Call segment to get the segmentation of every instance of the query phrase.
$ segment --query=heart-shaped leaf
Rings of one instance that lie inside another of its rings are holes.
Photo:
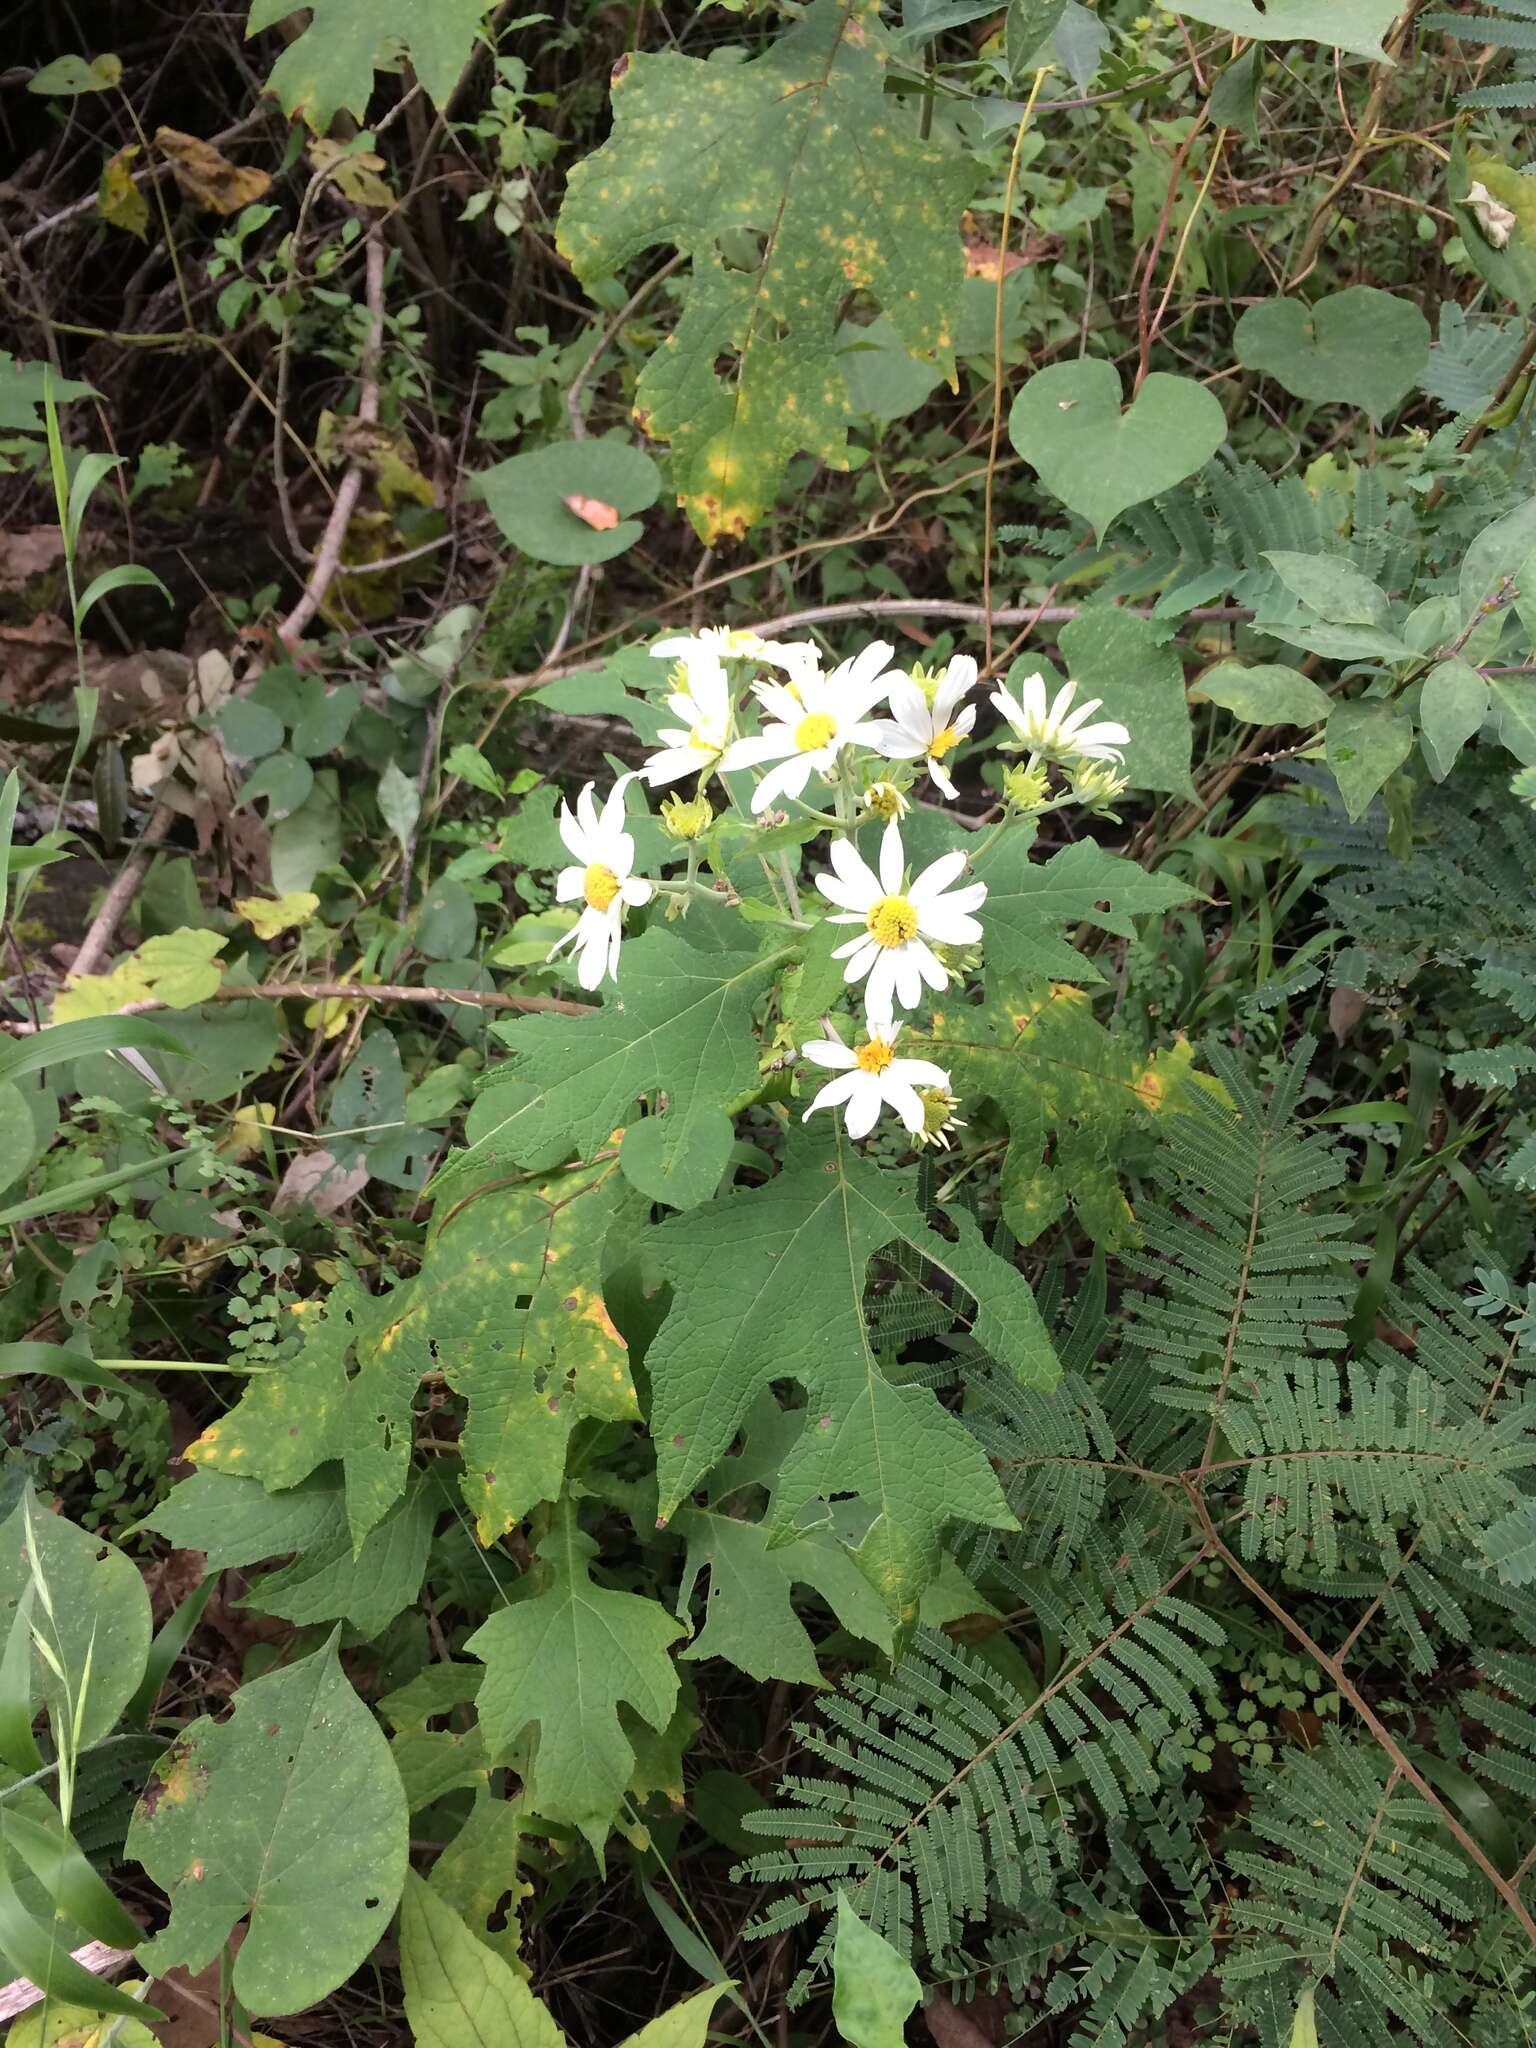
[[[1015,449],[1033,466],[1047,489],[1091,524],[1100,540],[1122,511],[1168,489],[1201,468],[1220,447],[1228,429],[1219,400],[1194,380],[1163,373],[1151,373],[1130,405],[1124,405],[1119,372],[1106,361],[1084,360],[1050,367],[1029,380],[1012,408],[1008,430]]]
[[[1379,701],[1346,703],[1336,707],[1326,726],[1325,756],[1337,780],[1350,820],[1358,819],[1390,776],[1404,761],[1413,744],[1413,726],[1387,704]]]
[[[1195,4],[1184,5],[1177,11],[1191,18],[1257,41],[1309,41],[1375,60],[1383,57],[1382,38],[1399,11],[1398,0],[1195,0]]]
[[[594,439],[562,442],[512,457],[475,477],[471,489],[485,499],[504,536],[524,553],[538,560],[566,566],[606,562],[635,544],[644,528],[632,515],[655,503],[661,481],[657,465],[648,455],[620,440]],[[571,508],[572,498],[601,504],[624,516],[606,528],[596,527]]]
[[[1244,367],[1273,376],[1291,396],[1313,403],[1347,403],[1381,421],[1414,387],[1428,363],[1431,335],[1423,313],[1409,300],[1370,286],[1353,286],[1311,304],[1296,298],[1275,298],[1247,308],[1237,323],[1233,351]]]

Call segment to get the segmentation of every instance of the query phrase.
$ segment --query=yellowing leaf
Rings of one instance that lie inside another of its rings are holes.
[[[54,1024],[113,1013],[134,1002],[149,1000],[153,992],[135,957],[131,956],[106,974],[87,976],[72,982],[54,996],[51,1015]]]
[[[264,941],[271,940],[287,930],[298,928],[310,921],[319,907],[319,897],[308,890],[284,893],[273,899],[254,897],[235,900],[233,908],[252,925],[258,937]]]
[[[394,195],[380,173],[384,170],[384,160],[376,154],[360,150],[322,136],[311,141],[307,154],[317,169],[330,169],[332,183],[344,197],[358,204],[373,206],[387,206],[393,203]]]
[[[142,152],[138,144],[125,146],[109,159],[103,170],[98,189],[98,210],[102,219],[110,225],[145,239],[149,222],[149,204],[146,195],[133,180],[131,166]]]
[[[146,940],[133,957],[157,998],[174,1009],[187,1008],[207,1000],[219,988],[222,970],[215,960],[228,941],[221,934],[201,929],[185,928]]]
[[[236,213],[262,196],[271,185],[271,174],[258,168],[236,165],[209,142],[168,127],[160,127],[155,133],[155,145],[171,164],[173,175],[182,192],[198,207],[223,215]]]
[[[261,1148],[264,1133],[275,1121],[275,1105],[269,1102],[253,1102],[240,1104],[232,1114],[227,1131],[216,1147],[221,1155],[239,1160],[251,1155]]]
[[[916,103],[884,94],[890,35],[867,0],[816,0],[802,20],[757,59],[724,65],[666,52],[631,56],[614,88],[612,138],[572,170],[558,228],[559,247],[586,282],[610,275],[647,247],[670,241],[691,257],[694,270],[680,322],[638,380],[635,415],[644,432],[674,445],[673,473],[689,517],[706,541],[742,535],[768,512],[790,461],[802,449],[835,467],[847,467],[846,431],[854,412],[839,357],[838,329],[850,291],[866,291],[882,306],[907,351],[954,376],[954,304],[965,272],[957,222],[975,181],[973,166],[944,142],[921,137]],[[758,230],[765,238],[761,259],[735,268],[719,244],[727,228]]]

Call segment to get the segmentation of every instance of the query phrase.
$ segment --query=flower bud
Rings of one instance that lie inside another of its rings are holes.
[[[1032,815],[1043,809],[1049,798],[1049,774],[1045,766],[1037,764],[1031,766],[1019,765],[1004,771],[1003,790],[1008,803],[1021,814]]]
[[[904,792],[891,781],[881,780],[873,783],[864,790],[862,798],[863,806],[867,811],[888,821],[903,818],[911,806]]]
[[[1127,778],[1109,763],[1085,759],[1073,764],[1069,772],[1073,798],[1093,812],[1106,810],[1124,794],[1128,786]]]
[[[690,842],[699,839],[708,829],[715,814],[707,797],[700,794],[689,800],[673,793],[663,800],[660,807],[660,820],[663,831],[669,839],[680,842]]]

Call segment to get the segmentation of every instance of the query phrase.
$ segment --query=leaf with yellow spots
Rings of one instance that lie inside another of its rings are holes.
[[[232,1989],[253,2014],[292,2013],[321,2000],[348,1978],[382,1937],[400,1893],[407,1865],[408,1821],[405,1797],[384,1734],[343,1673],[337,1653],[339,1628],[321,1650],[239,1688],[227,1721],[203,1716],[184,1728],[149,1780],[128,1832],[127,1851],[170,1896],[170,1922],[138,1951],[141,1962],[154,1975],[179,1966],[195,1975],[215,1960],[238,1922],[249,1916],[248,1931],[233,1964]]]
[[[531,1805],[546,1819],[575,1825],[600,1852],[635,1769],[636,1753],[619,1715],[621,1703],[657,1732],[668,1726],[676,1704],[679,1680],[668,1649],[686,1631],[657,1600],[601,1587],[590,1576],[597,1545],[579,1526],[574,1501],[561,1502],[539,1548],[535,1592],[495,1613],[464,1645],[487,1666],[477,1699],[481,1727],[494,1756],[517,1760]]]
[[[613,135],[572,171],[559,223],[559,245],[584,282],[606,277],[657,243],[672,243],[692,259],[692,277],[680,323],[645,367],[636,391],[635,416],[651,436],[672,443],[680,499],[705,541],[741,536],[770,511],[790,460],[803,450],[836,467],[847,467],[846,429],[855,414],[840,359],[839,325],[851,291],[866,291],[882,308],[906,351],[954,377],[954,308],[965,271],[958,221],[977,178],[974,166],[945,143],[920,136],[917,101],[889,98],[883,91],[890,39],[871,0],[815,0],[802,20],[760,57],[742,64],[707,62],[668,51],[628,58],[613,87]],[[763,240],[760,260],[746,261],[742,230]]]
[[[649,1248],[673,1289],[670,1313],[647,1353],[662,1517],[669,1517],[725,1453],[757,1397],[775,1380],[797,1379],[808,1391],[801,1433],[783,1462],[768,1524],[771,1541],[792,1541],[802,1512],[812,1502],[853,1494],[872,1517],[852,1556],[901,1628],[909,1627],[940,1562],[942,1531],[955,1520],[999,1528],[1014,1525],[984,1452],[927,1387],[890,1381],[869,1343],[863,1297],[872,1258],[898,1241],[936,1271],[935,1287],[951,1289],[957,1324],[970,1326],[980,1346],[1024,1383],[1048,1389],[1060,1370],[1028,1283],[1016,1269],[990,1251],[970,1217],[953,1214],[954,1240],[929,1227],[912,1200],[910,1179],[856,1157],[839,1133],[828,1153],[809,1141],[793,1150],[791,1165],[764,1189],[738,1191],[655,1229]]]
[[[1068,1212],[1096,1243],[1117,1250],[1139,1242],[1134,1219],[1120,1188],[1117,1167],[1128,1135],[1154,1106],[1148,1099],[1147,1067],[1131,1044],[1115,1036],[1094,1017],[1084,991],[1059,983],[1022,1000],[993,1001],[984,1007],[937,1005],[923,1033],[911,1039],[914,1057],[931,1057],[949,1072],[973,1141],[1001,1129],[1008,1135],[998,1177],[1003,1218],[1022,1244],[1029,1244]]]
[[[185,1455],[202,1468],[258,1479],[269,1491],[296,1487],[327,1460],[339,1460],[343,1468],[347,1519],[355,1552],[405,1490],[412,1445],[411,1409],[419,1378],[414,1359],[386,1342],[400,1296],[372,1297],[348,1276],[323,1299],[294,1306],[306,1340],[297,1356],[279,1369],[252,1379],[236,1406],[190,1445]]]
[[[613,1166],[593,1172],[580,1169],[548,1185],[500,1186],[448,1210],[415,1279],[399,1293],[378,1345],[415,1377],[439,1371],[470,1406],[461,1446],[465,1467],[462,1486],[483,1543],[494,1542],[534,1506],[559,1496],[570,1434],[580,1420],[628,1421],[639,1416],[624,1340],[608,1316],[601,1291],[605,1242],[624,1183]]]

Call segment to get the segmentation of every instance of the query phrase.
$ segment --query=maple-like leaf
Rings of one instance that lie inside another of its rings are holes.
[[[440,108],[452,92],[469,57],[486,12],[485,0],[370,0],[307,0],[309,23],[279,55],[266,82],[288,115],[300,115],[317,134],[323,134],[342,107],[363,122],[372,92],[376,65],[404,51],[428,94]],[[289,0],[251,0],[246,32],[249,37],[301,11]]]
[[[975,183],[975,168],[950,147],[919,135],[917,101],[887,98],[883,87],[889,39],[872,0],[814,0],[803,19],[764,54],[746,63],[707,62],[671,52],[637,54],[622,64],[613,89],[613,135],[572,171],[559,222],[559,245],[583,281],[599,280],[656,243],[670,242],[692,257],[692,276],[681,320],[641,374],[635,415],[649,434],[672,443],[678,495],[705,541],[742,534],[769,511],[790,459],[802,449],[837,467],[847,467],[846,430],[853,411],[839,359],[838,329],[850,291],[866,291],[881,304],[905,349],[953,376],[955,308],[965,269],[958,219]],[[763,237],[761,259],[745,268],[743,251],[722,252],[732,229]],[[717,373],[721,356],[734,358],[727,378]]]
[[[975,872],[989,884],[985,910],[985,964],[989,987],[1023,991],[1049,980],[1088,982],[1104,979],[1097,968],[1062,936],[1062,926],[1086,921],[1119,936],[1132,936],[1134,914],[1162,911],[1190,899],[1189,885],[1150,872],[1129,859],[1109,853],[1090,839],[1077,840],[1042,862],[1029,860],[1028,834],[1008,834],[989,855],[976,861]]]
[[[753,1005],[796,952],[791,945],[759,954],[707,951],[655,929],[624,949],[619,995],[587,1019],[535,1015],[503,1028],[500,1034],[516,1056],[506,1075],[478,1100],[468,1124],[469,1149],[449,1162],[435,1183],[438,1196],[473,1186],[511,1165],[539,1170],[575,1153],[589,1158],[619,1125],[628,1123],[618,1157],[626,1177],[650,1198],[687,1208],[714,1193],[726,1168],[732,1137],[728,1107],[759,1081],[758,1056],[751,1025]],[[631,1114],[640,1095],[652,1096],[652,1114],[640,1120]],[[658,1094],[666,1097],[665,1111],[656,1115]]]
[[[613,1421],[639,1417],[624,1341],[608,1316],[601,1287],[604,1245],[622,1182],[612,1166],[592,1172],[581,1170],[544,1186],[494,1188],[444,1212],[447,1220],[434,1237],[419,1272],[379,1331],[378,1346],[420,1378],[438,1369],[470,1405],[461,1443],[465,1467],[462,1486],[483,1543],[494,1542],[534,1506],[560,1494],[570,1431],[584,1416]]]
[[[648,1352],[662,1516],[668,1516],[726,1451],[756,1395],[774,1380],[796,1378],[809,1392],[804,1431],[784,1462],[769,1526],[780,1541],[793,1536],[797,1513],[810,1501],[854,1493],[874,1517],[854,1556],[899,1623],[907,1626],[939,1564],[941,1532],[952,1520],[1013,1527],[996,1478],[977,1444],[928,1388],[889,1381],[869,1344],[862,1308],[870,1259],[898,1240],[934,1266],[975,1303],[973,1327],[981,1347],[1026,1383],[1049,1388],[1060,1371],[1027,1281],[986,1246],[971,1218],[956,1214],[954,1243],[926,1225],[903,1178],[857,1158],[839,1136],[831,1153],[793,1164],[765,1189],[737,1192],[658,1227],[650,1241],[658,1266],[674,1287],[670,1313]]]
[[[636,1755],[618,1713],[621,1702],[657,1731],[666,1726],[676,1702],[679,1681],[669,1650],[685,1629],[655,1600],[598,1586],[589,1573],[598,1546],[579,1526],[573,1501],[563,1500],[538,1551],[545,1583],[537,1591],[494,1614],[464,1645],[487,1666],[477,1699],[480,1722],[493,1755],[517,1763],[533,1807],[547,1819],[576,1825],[599,1852],[629,1783]]]

